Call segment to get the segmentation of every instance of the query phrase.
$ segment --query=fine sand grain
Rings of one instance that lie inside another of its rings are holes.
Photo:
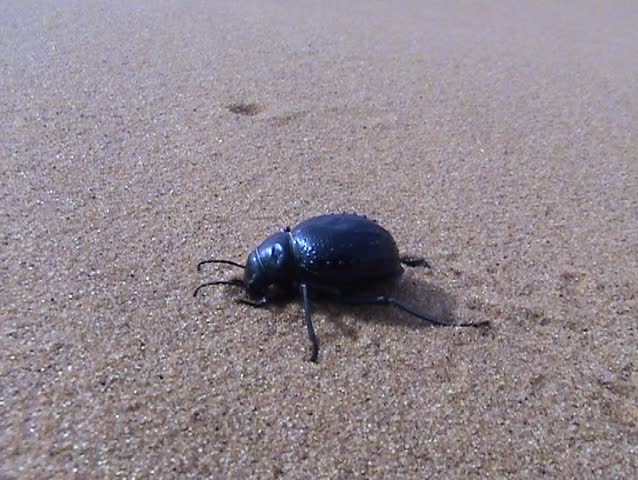
[[[638,2],[596,2],[426,2],[189,1],[35,2],[8,0],[0,13],[0,478],[540,478],[636,478],[638,466],[638,28]],[[394,234],[403,253],[426,255],[434,268],[409,270],[396,292],[408,302],[455,321],[491,321],[493,329],[430,328],[393,309],[315,305],[315,326],[321,342],[319,365],[308,363],[309,348],[299,303],[259,310],[232,303],[238,289],[219,287],[193,299],[193,288],[207,280],[233,277],[232,267],[195,269],[197,262],[215,255],[240,261],[265,235],[317,213],[355,211],[374,217]]]

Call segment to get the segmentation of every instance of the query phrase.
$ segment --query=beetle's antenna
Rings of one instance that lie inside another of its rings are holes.
[[[201,285],[194,291],[193,296],[195,297],[202,288],[210,286],[221,285],[227,285],[236,286],[241,288],[245,288],[243,281],[239,279],[234,279],[226,281],[218,281],[208,282]]]
[[[244,269],[246,267],[245,266],[236,262],[230,260],[216,259],[209,259],[211,260],[207,260],[200,262],[197,266],[197,270],[201,272],[201,267],[206,264],[213,263],[227,264],[230,265]]]

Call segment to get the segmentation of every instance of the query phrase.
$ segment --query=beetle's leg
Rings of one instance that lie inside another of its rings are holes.
[[[244,284],[242,280],[238,279],[232,279],[234,280],[222,281],[218,281],[208,282],[201,285],[194,291],[193,296],[195,297],[201,289],[209,286],[220,285],[227,285],[236,286],[244,288]]]
[[[291,292],[285,288],[280,290],[267,292],[269,293],[255,300],[244,298],[235,300],[236,303],[244,304],[256,308],[260,308],[272,304],[281,303],[289,301],[291,297]]]
[[[249,299],[238,299],[234,301],[237,303],[247,305],[256,308],[260,308],[268,305],[269,304],[274,302],[275,301],[271,298],[267,297],[264,296],[259,299],[254,301]]]
[[[307,284],[303,283],[300,286],[300,290],[304,305],[304,309],[305,321],[307,328],[309,339],[311,343],[312,349],[310,360],[312,362],[317,362],[319,347],[318,341],[316,337],[313,325],[311,318],[311,307]]]
[[[448,324],[401,302],[393,297],[385,295],[376,295],[378,296],[366,297],[356,297],[350,298],[346,297],[336,298],[336,300],[346,304],[357,305],[391,305],[403,311],[435,325],[455,327],[476,327],[489,326],[489,321],[485,321],[476,323],[470,323]]]
[[[432,268],[428,261],[424,257],[419,257],[406,255],[400,257],[400,261],[404,264],[411,267],[423,266],[430,269]]]

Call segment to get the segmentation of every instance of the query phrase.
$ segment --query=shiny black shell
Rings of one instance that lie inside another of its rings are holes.
[[[330,214],[311,218],[301,223],[290,232],[291,245],[295,260],[297,280],[315,284],[341,288],[360,286],[396,277],[403,273],[397,246],[391,234],[375,222],[365,217],[352,214]]]

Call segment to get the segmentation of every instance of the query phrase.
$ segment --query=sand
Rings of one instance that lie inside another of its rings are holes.
[[[0,15],[0,199],[0,479],[17,478],[636,478],[638,467],[638,136],[638,4],[634,2],[459,2],[292,2],[225,1],[27,2],[9,0]],[[266,235],[317,213],[355,211],[373,217],[393,233],[402,252],[426,255],[433,269],[410,269],[395,290],[405,301],[458,322],[491,321],[492,329],[430,328],[393,309],[316,304],[313,319],[322,345],[318,365],[307,362],[309,350],[300,303],[260,310],[232,303],[238,289],[219,287],[193,299],[192,290],[203,281],[233,277],[235,268],[209,266],[199,274],[195,264],[212,256],[241,261]]]

